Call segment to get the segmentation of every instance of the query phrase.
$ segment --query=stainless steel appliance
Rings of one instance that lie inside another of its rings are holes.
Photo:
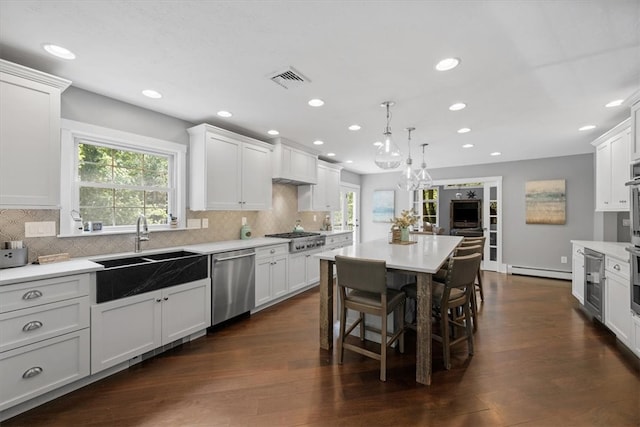
[[[584,267],[585,271],[584,294],[584,306],[587,312],[603,323],[604,319],[604,254],[585,248],[584,251]]]
[[[636,246],[632,246],[626,248],[630,254],[631,276],[631,282],[630,286],[631,296],[631,308],[636,314],[640,315],[640,247]]]
[[[292,253],[319,248],[325,245],[326,240],[326,236],[319,233],[309,232],[292,232],[288,233],[267,234],[265,237],[270,237],[290,239],[289,252]]]
[[[214,254],[211,257],[212,285],[212,326],[224,321],[250,311],[255,307],[255,252],[253,248]]]
[[[630,263],[631,267],[630,284],[630,301],[631,309],[640,316],[640,161],[637,161],[631,165],[631,176],[632,180],[626,183],[630,190],[630,222],[631,246],[626,248],[630,255]]]

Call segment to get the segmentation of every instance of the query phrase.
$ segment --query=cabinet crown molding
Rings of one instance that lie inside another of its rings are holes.
[[[206,132],[212,133],[219,137],[226,138],[237,141],[258,145],[273,151],[274,148],[272,144],[224,129],[205,123],[186,129],[190,136],[202,135]]]
[[[61,92],[67,89],[72,83],[71,81],[17,64],[4,60],[0,60],[0,72],[1,72],[44,84],[53,87],[58,88]]]
[[[622,131],[626,129],[630,129],[631,125],[631,118],[629,117],[594,140],[591,144],[593,146],[599,145],[604,142],[612,136],[617,134]]]

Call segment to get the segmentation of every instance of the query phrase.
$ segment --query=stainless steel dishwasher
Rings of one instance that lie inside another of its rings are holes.
[[[252,310],[255,306],[255,253],[254,248],[213,254],[211,258],[212,284],[212,324],[215,325],[229,319]]]

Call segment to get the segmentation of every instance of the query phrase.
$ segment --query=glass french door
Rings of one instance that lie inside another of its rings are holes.
[[[340,188],[341,209],[338,211],[334,211],[332,217],[332,226],[334,230],[351,231],[353,232],[353,242],[360,242],[359,217],[360,191],[359,186],[343,184]]]

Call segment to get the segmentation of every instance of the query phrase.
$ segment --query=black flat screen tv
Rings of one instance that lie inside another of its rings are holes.
[[[480,200],[454,200],[451,204],[452,225],[455,227],[479,227],[481,219],[480,218]]]

